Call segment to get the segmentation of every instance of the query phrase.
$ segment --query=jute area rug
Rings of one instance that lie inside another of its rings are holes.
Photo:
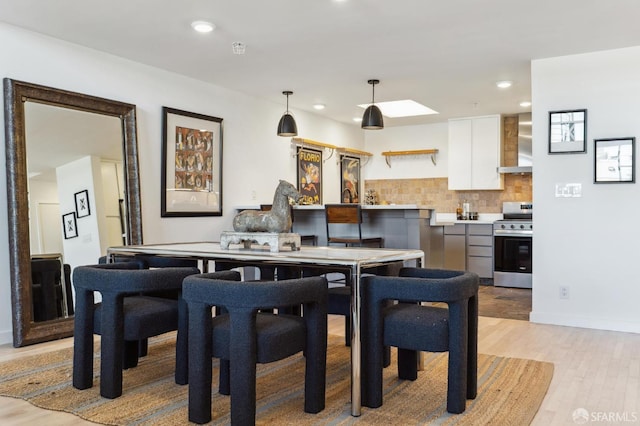
[[[279,362],[258,366],[257,395],[257,424],[365,424],[500,425],[526,425],[531,423],[545,395],[553,374],[553,365],[549,363],[484,355],[479,356],[478,377],[479,385],[477,399],[467,401],[466,411],[458,416],[446,413],[447,354],[425,354],[425,369],[414,382],[398,380],[395,362],[384,371],[384,405],[376,410],[363,407],[361,417],[350,417],[350,379],[349,352],[342,337],[330,336],[328,348],[326,409],[317,415],[303,413],[304,362],[301,356],[294,356]],[[124,391],[121,397],[111,400],[99,396],[99,352],[96,353],[94,370],[96,374],[93,388],[81,391],[71,387],[72,361],[72,347],[0,364],[0,395],[24,399],[41,408],[68,412],[93,422],[111,425],[170,425],[187,424],[188,387],[174,384],[175,335],[167,334],[150,340],[149,354],[140,360],[138,367],[124,372]],[[217,394],[217,361],[214,359],[213,424],[229,424],[229,397]]]

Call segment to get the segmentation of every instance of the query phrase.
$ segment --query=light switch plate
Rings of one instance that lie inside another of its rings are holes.
[[[571,198],[576,197],[582,197],[582,183],[559,183],[555,185],[555,197]]]

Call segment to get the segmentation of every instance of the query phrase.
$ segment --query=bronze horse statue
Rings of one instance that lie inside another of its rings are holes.
[[[289,197],[297,202],[301,195],[292,184],[284,180],[280,180],[275,192],[271,210],[267,211],[244,210],[236,215],[233,221],[233,227],[236,232],[259,232],[282,233],[289,233],[292,225],[291,208],[289,202]]]

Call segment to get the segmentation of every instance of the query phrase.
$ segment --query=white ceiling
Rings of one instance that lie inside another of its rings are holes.
[[[376,88],[376,101],[413,99],[439,111],[440,115],[415,118],[385,119],[386,126],[440,122],[452,117],[498,113],[516,113],[531,109],[518,106],[521,101],[530,100],[530,61],[534,59],[640,45],[640,1],[634,0],[343,0],[226,0],[108,0],[0,0],[0,20],[15,25],[249,94],[284,105],[283,90],[294,90],[289,106],[349,123],[363,112],[355,105],[371,101],[371,88],[366,81],[374,77],[382,81]],[[212,21],[218,28],[208,35],[194,33],[189,22],[198,19]],[[243,41],[247,46],[245,56],[233,55],[231,46],[233,41]],[[511,89],[498,90],[494,83],[499,80],[511,80],[515,83]],[[311,107],[316,101],[328,105],[324,111],[316,112]]]

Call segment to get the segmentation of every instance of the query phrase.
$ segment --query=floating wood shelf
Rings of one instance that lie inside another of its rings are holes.
[[[294,137],[296,138],[292,138],[292,142],[300,146],[310,146],[335,150],[338,148],[334,145],[329,144],[312,140],[308,139],[300,138]]]
[[[359,157],[369,157],[373,156],[373,154],[368,152],[350,148],[337,148],[337,151],[341,154],[351,155]]]
[[[330,154],[322,160],[324,162],[331,158],[338,147],[334,145],[322,142],[301,138],[295,137],[290,140],[296,146],[305,147],[320,148],[321,150],[328,149],[330,150]]]
[[[397,156],[405,156],[426,155],[430,155],[433,164],[436,165],[436,156],[439,151],[438,149],[428,149],[424,150],[416,150],[394,151],[390,151],[382,152],[381,155],[383,155],[388,166],[391,167],[390,161],[390,157]]]

